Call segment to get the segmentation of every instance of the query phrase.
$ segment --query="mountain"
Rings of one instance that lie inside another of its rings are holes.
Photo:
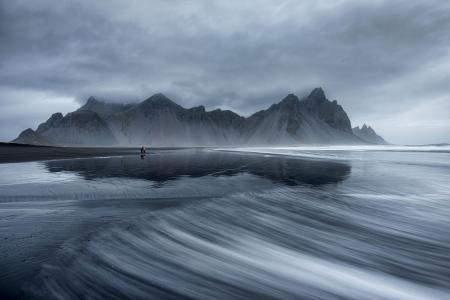
[[[162,146],[193,146],[232,145],[242,143],[240,137],[240,128],[244,118],[230,111],[224,111],[218,110],[207,112],[203,106],[186,109],[175,103],[162,94],[156,94],[151,97],[125,111],[116,114],[106,119],[114,132],[119,145],[135,145],[146,144]]]
[[[379,144],[383,145],[388,144],[385,140],[374,131],[371,127],[364,124],[361,128],[358,126],[353,128],[352,130],[354,135],[358,136],[358,137],[367,142],[373,144]]]
[[[309,144],[331,144],[348,143],[352,144],[363,143],[358,137],[354,136],[351,130],[351,124],[347,115],[340,105],[335,101],[331,102],[326,98],[322,88],[316,88],[305,98],[301,101],[295,94],[290,94],[283,99],[278,103],[272,105],[269,109],[258,112],[248,118],[245,123],[244,130],[245,139],[248,144],[255,145],[272,145],[277,144],[286,145]]]
[[[92,145],[99,146],[107,146],[116,144],[115,137],[106,121],[98,114],[96,112],[87,110],[78,110],[64,116],[60,113],[53,114],[46,122],[39,125],[36,131],[36,133],[44,137],[55,144],[73,146],[88,146]]]
[[[131,104],[118,104],[102,102],[92,97],[79,109],[64,116],[60,113],[55,113],[45,122],[39,125],[34,133],[52,143],[63,145],[108,146],[135,146],[145,144],[153,146],[231,146],[246,145],[250,146],[316,144],[357,144],[374,143],[365,136],[356,134],[346,113],[336,100],[330,102],[321,88],[316,88],[307,96],[301,99],[293,94],[289,94],[279,102],[246,118],[228,110],[219,109],[208,111],[202,106],[185,109],[162,94],[156,94],[139,103]],[[32,134],[29,133],[21,138],[25,143],[27,135],[32,140],[36,141]]]
[[[30,128],[29,128],[20,133],[20,134],[17,138],[11,141],[12,143],[25,144],[36,145],[49,146],[54,145],[44,137],[32,129]]]
[[[106,103],[101,101],[100,101],[93,97],[89,97],[86,103],[76,111],[91,111],[96,113],[100,116],[102,117],[106,117],[115,113],[116,113],[127,110],[133,106],[133,104]]]

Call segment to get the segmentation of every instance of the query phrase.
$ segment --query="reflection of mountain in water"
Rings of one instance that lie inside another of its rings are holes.
[[[76,173],[88,180],[93,180],[98,178],[117,177],[138,178],[152,181],[162,184],[168,181],[175,180],[183,176],[195,177],[212,176],[233,176],[243,173],[247,173],[288,185],[309,184],[316,185],[339,182],[345,179],[351,171],[350,165],[340,162],[303,160],[296,158],[283,157],[279,156],[270,157],[259,155],[237,154],[221,152],[214,152],[185,150],[187,151],[166,152],[162,154],[157,153],[149,155],[143,160],[138,156],[113,157],[106,159],[86,159],[53,161],[45,162],[46,168],[51,172],[67,171]]]

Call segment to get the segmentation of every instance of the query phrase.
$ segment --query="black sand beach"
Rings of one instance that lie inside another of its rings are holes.
[[[139,154],[139,148],[137,147],[122,148],[116,147],[64,147],[42,146],[29,145],[25,144],[7,143],[0,142],[0,163],[5,163],[48,160],[61,159],[80,158],[128,155]],[[153,148],[159,150],[182,149],[180,148]]]
[[[151,149],[146,157],[140,158],[139,149],[109,148],[62,148],[3,145],[0,168],[0,299],[312,299],[449,299],[450,253],[448,233],[450,229],[449,176],[450,152],[367,151],[363,149],[343,150],[288,148],[274,148],[263,150],[271,153],[226,152],[210,149]],[[44,161],[17,162],[33,159]]]

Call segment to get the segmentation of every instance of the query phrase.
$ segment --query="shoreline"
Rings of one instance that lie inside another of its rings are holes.
[[[140,155],[140,146],[132,147],[87,147],[53,146],[48,146],[0,142],[0,164],[5,163],[11,163],[52,160],[65,159],[87,158],[111,156],[134,155]],[[287,150],[291,149],[309,151],[321,151],[325,152],[332,151],[366,151],[375,152],[380,151],[403,152],[413,152],[418,153],[423,152],[446,153],[450,153],[450,147],[445,144],[442,146],[431,146],[427,145],[415,146],[396,146],[392,145],[386,146],[367,145],[356,147],[351,145],[319,146],[309,146],[305,145],[301,146],[249,147],[198,146],[162,147],[152,147],[148,148],[149,154],[155,151],[181,150],[184,149],[215,149],[223,152],[238,153],[246,153],[274,155],[281,155],[278,153],[274,153],[267,149],[282,149]],[[283,153],[283,155],[291,155],[288,153]]]
[[[12,163],[38,161],[61,159],[89,158],[93,157],[106,156],[137,155],[140,155],[139,147],[70,147],[46,146],[42,146],[25,144],[5,143],[0,143],[0,164],[5,163]],[[163,147],[159,148],[155,147],[156,148],[148,148],[148,151],[157,150],[172,150],[185,149],[189,147]]]

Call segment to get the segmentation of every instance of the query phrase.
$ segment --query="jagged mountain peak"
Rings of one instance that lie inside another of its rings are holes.
[[[316,87],[318,88],[314,88],[311,92],[307,97],[308,99],[319,100],[327,100],[324,90],[320,87]]]
[[[284,97],[281,101],[277,103],[272,105],[268,110],[270,111],[277,110],[288,111],[292,111],[299,105],[300,101],[298,97],[294,94],[291,93]]]
[[[157,93],[156,93],[149,97],[148,99],[156,100],[159,99],[170,100],[167,96],[160,92],[159,92]]]
[[[361,128],[357,127],[355,128],[358,130],[359,130],[365,134],[376,135],[376,134],[373,128],[370,126],[364,123],[362,127]]]
[[[186,109],[176,103],[160,92],[137,104],[122,104],[100,101],[91,96],[81,108],[64,116],[60,113],[53,114],[47,121],[39,126],[36,133],[56,144],[65,145],[136,145],[149,142],[153,145],[163,146],[210,145],[271,145],[321,143],[353,143],[364,142],[352,130],[349,118],[337,101],[328,101],[323,90],[319,87],[312,90],[310,94],[300,100],[295,94],[289,94],[275,104],[248,117],[241,116],[232,111],[218,109],[207,112],[204,106],[198,106]],[[28,130],[24,140],[35,140],[36,134]],[[355,132],[369,132],[373,130],[365,124],[362,129],[356,128]]]
[[[19,137],[25,135],[33,134],[35,131],[33,129],[29,128],[26,129],[20,133]]]
[[[336,100],[330,102],[326,97],[322,87],[314,88],[311,93],[305,98],[301,102],[308,112],[319,117],[332,127],[346,132],[351,133],[352,131],[351,123],[346,113]]]
[[[314,88],[310,93],[309,95],[304,98],[303,98],[301,102],[310,110],[315,111],[321,109],[325,106],[329,107],[334,102],[329,101],[326,97],[324,92],[322,88],[318,87],[319,88]],[[336,103],[336,107],[337,105],[337,101]]]
[[[87,99],[86,104],[92,103],[90,104],[94,103],[101,102],[94,97],[95,96],[91,96]]]
[[[147,111],[152,109],[165,108],[170,108],[181,109],[182,107],[161,93],[157,93],[148,98],[135,107],[137,109],[144,109],[144,111]]]
[[[47,130],[52,127],[56,126],[64,117],[62,113],[60,112],[56,112],[58,113],[53,113],[49,119],[45,122],[40,124],[37,129],[36,132],[40,134],[41,133]]]
[[[84,105],[79,108],[78,110],[86,110],[100,106],[108,105],[107,103],[99,100],[92,96],[90,96],[86,101]]]
[[[310,93],[309,95],[302,99],[302,101],[309,109],[313,110],[322,109],[325,107],[332,107],[333,109],[337,109],[341,108],[341,107],[336,100],[331,101],[326,97],[325,93],[321,87],[317,87],[319,88],[314,88]]]
[[[174,102],[162,93],[157,93],[155,94],[143,101],[144,102],[161,103],[171,103],[175,104],[175,102]]]
[[[382,137],[378,135],[372,127],[364,123],[362,127],[357,126],[352,129],[354,135],[358,136],[360,138],[365,141],[369,143],[378,144],[388,144]]]
[[[104,117],[108,117],[116,113],[127,110],[133,106],[133,104],[128,104],[108,102],[102,101],[92,96],[90,97],[89,97],[85,104],[76,111],[82,112],[80,111],[91,111],[97,113],[99,116]]]
[[[278,103],[281,104],[289,104],[298,103],[300,101],[298,97],[295,94],[291,93],[289,94]]]

